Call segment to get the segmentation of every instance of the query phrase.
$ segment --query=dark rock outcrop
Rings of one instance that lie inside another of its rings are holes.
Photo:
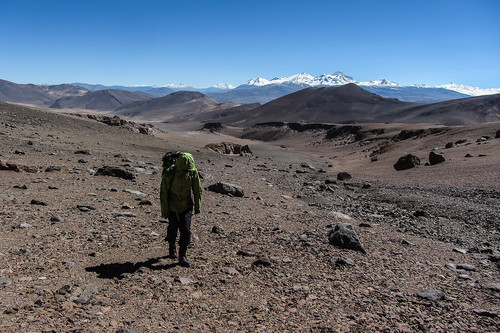
[[[219,143],[215,143],[207,144],[206,147],[207,148],[216,152],[220,154],[234,154],[243,156],[252,155],[252,153],[248,145],[243,145],[227,142],[223,142]]]
[[[131,180],[135,179],[135,175],[130,172],[116,167],[105,166],[103,167],[98,169],[96,173],[95,172],[95,176],[110,176]]]
[[[420,165],[420,159],[416,156],[411,154],[407,154],[407,155],[400,157],[398,161],[394,164],[394,168],[398,171],[412,168],[416,166],[416,165]]]
[[[341,172],[337,174],[337,180],[342,181],[351,179],[352,177],[349,173],[345,172]]]
[[[231,195],[237,197],[243,197],[244,195],[244,190],[240,186],[223,182],[220,182],[213,184],[208,187],[208,190],[218,193]]]
[[[329,243],[332,245],[342,248],[349,249],[366,253],[365,249],[360,240],[352,225],[348,223],[336,223],[328,227],[329,231],[328,233]]]
[[[434,152],[431,151],[429,155],[429,163],[432,165],[438,164],[444,162],[445,160],[444,156],[442,154],[438,154]]]

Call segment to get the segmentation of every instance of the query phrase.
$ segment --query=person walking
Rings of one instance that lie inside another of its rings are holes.
[[[179,153],[174,165],[164,169],[162,175],[160,190],[161,216],[169,220],[166,239],[169,244],[169,258],[178,259],[180,265],[184,267],[190,267],[191,265],[186,256],[187,249],[191,241],[191,222],[194,208],[194,214],[199,214],[201,207],[201,187],[199,175],[192,154],[188,153]],[[176,241],[178,230],[180,234],[179,239],[179,251],[177,254]]]

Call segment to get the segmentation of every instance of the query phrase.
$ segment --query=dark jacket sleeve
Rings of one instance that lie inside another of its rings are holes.
[[[195,171],[193,176],[192,183],[192,188],[194,199],[194,206],[195,214],[199,214],[201,211],[201,196],[202,190],[199,176],[198,171]]]
[[[168,194],[169,190],[170,184],[169,174],[165,171],[162,176],[161,184],[160,189],[160,197],[161,217],[164,218],[168,218],[169,212]]]

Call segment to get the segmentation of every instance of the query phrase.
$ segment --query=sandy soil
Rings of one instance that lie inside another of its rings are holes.
[[[150,136],[76,117],[0,104],[0,161],[37,168],[37,173],[0,170],[0,332],[115,332],[122,328],[144,332],[296,332],[438,331],[461,332],[495,332],[500,330],[500,271],[497,266],[500,222],[499,139],[494,139],[499,123],[452,129],[443,134],[395,142],[388,140],[404,125],[387,125],[387,137],[367,143],[353,142],[348,139],[324,141],[324,133],[299,133],[269,143],[234,138],[227,135],[195,131],[181,132],[172,129]],[[202,213],[193,219],[194,242],[187,253],[194,267],[185,269],[166,257],[167,250],[164,238],[167,224],[160,219],[158,193],[163,152],[174,149],[193,152],[199,170],[214,177],[202,181],[203,188],[220,180],[242,186],[246,194],[241,199],[204,190]],[[366,250],[366,254],[329,245],[326,226],[339,222],[352,223]],[[435,147],[447,157],[442,164],[396,172],[392,166],[403,153],[413,153],[426,162],[430,151]],[[207,143],[225,141],[250,144],[254,157],[219,155],[204,148]],[[135,180],[93,175],[105,164],[133,172]],[[435,301],[417,296],[423,290],[440,290],[444,296]],[[385,152],[373,163],[369,154],[386,144]],[[348,171],[354,178],[343,181],[335,180],[338,172]],[[468,142],[445,150],[444,144],[467,138]],[[354,265],[336,265],[339,256],[351,259]],[[476,140],[485,134],[493,138],[477,145]],[[89,154],[74,154],[87,149]],[[223,231],[212,232],[215,225]],[[82,212],[82,206],[94,208]]]

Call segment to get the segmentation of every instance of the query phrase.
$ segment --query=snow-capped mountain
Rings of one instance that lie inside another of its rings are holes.
[[[263,78],[257,77],[258,78],[251,79],[245,82],[242,86],[263,86],[271,84],[269,80]]]
[[[500,88],[495,88],[483,89],[478,87],[463,85],[461,85],[453,83],[449,83],[444,85],[436,86],[438,88],[442,88],[455,91],[466,95],[474,96],[489,95],[496,94],[500,93]]]
[[[236,88],[235,87],[229,84],[219,83],[220,84],[216,84],[212,86],[212,88],[224,90],[228,90]]]
[[[166,85],[160,86],[163,87],[174,89],[184,89],[188,87],[186,84],[182,83],[175,84],[171,83]]]
[[[396,82],[391,81],[384,79],[380,79],[382,80],[371,80],[367,82],[359,82],[359,84],[357,85],[364,86],[374,86],[393,87],[402,87],[402,85]]]
[[[394,87],[431,88],[439,88],[457,92],[464,95],[473,96],[487,95],[500,93],[500,89],[498,88],[483,89],[478,87],[462,85],[452,83],[438,86],[432,86],[424,84],[417,84],[409,86],[404,86],[396,82],[385,79],[372,80],[363,82],[355,80],[355,79],[342,72],[336,72],[333,74],[323,74],[316,77],[306,73],[302,73],[280,78],[278,77],[269,80],[260,77],[246,81],[242,86],[248,87],[251,86],[260,87],[268,85],[289,85],[309,87],[322,86],[338,86],[350,83],[353,83],[363,87]]]

